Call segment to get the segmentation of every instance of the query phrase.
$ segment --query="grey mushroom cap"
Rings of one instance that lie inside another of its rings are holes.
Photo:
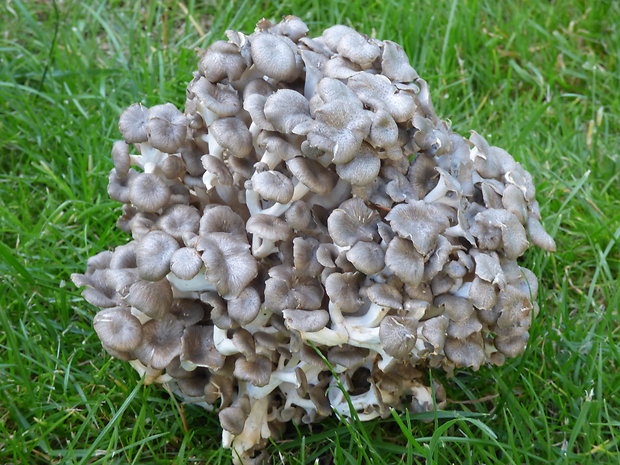
[[[387,315],[381,322],[379,329],[379,334],[382,346],[388,354],[398,359],[403,359],[410,355],[416,344],[416,339],[417,321],[406,317]]]
[[[189,299],[182,299],[178,298],[174,300],[169,312],[176,317],[178,321],[182,323],[187,327],[194,325],[202,321],[205,315],[205,308],[199,300]]]
[[[149,173],[141,173],[131,180],[129,187],[129,199],[133,205],[143,212],[156,212],[168,204],[171,195],[170,190],[163,180],[157,175]]]
[[[282,313],[289,328],[299,331],[310,332],[318,331],[324,328],[329,321],[329,315],[327,311],[318,309],[314,310],[284,309]]]
[[[170,364],[173,359],[181,353],[181,338],[185,327],[170,314],[159,320],[151,320],[144,324],[142,328],[143,332],[143,338],[140,345],[133,352],[141,362],[148,367],[156,369],[163,369]]]
[[[181,356],[181,362],[190,362],[191,365],[215,369],[219,369],[224,365],[225,357],[216,350],[213,339],[213,326],[200,326],[194,325],[185,329],[181,341],[182,345]]]
[[[258,274],[258,264],[249,251],[249,245],[235,236],[225,233],[212,233],[207,237],[200,237],[199,248],[203,250],[202,258],[206,268],[206,279],[215,285],[217,291],[221,296],[237,297],[242,291]]]
[[[381,63],[381,69],[382,73],[394,81],[407,82],[415,81],[419,76],[409,63],[408,57],[402,47],[398,43],[387,40],[382,43],[384,44]]]
[[[255,173],[252,177],[252,187],[263,199],[281,203],[284,204],[289,202],[293,195],[293,185],[290,179],[282,173],[277,171],[265,171]]]
[[[346,254],[347,259],[351,262],[356,269],[367,275],[371,275],[377,273],[383,269],[385,265],[385,252],[379,244],[372,242],[358,241]]]
[[[112,149],[111,154],[115,169],[116,174],[120,177],[123,177],[127,176],[131,163],[129,155],[129,148],[128,144],[124,141],[115,141]]]
[[[406,204],[400,204],[396,206],[390,211],[386,217],[393,229],[400,237],[410,239],[419,253],[423,255],[428,255],[434,248],[438,234],[442,233],[449,225],[449,221],[439,208],[423,201],[412,201]]]
[[[273,126],[278,131],[284,134],[291,134],[297,126],[309,120],[310,116],[309,102],[302,94],[290,89],[280,89],[268,97],[265,103],[264,112],[266,118]]]
[[[516,357],[524,352],[528,341],[529,337],[527,333],[522,334],[511,336],[497,336],[494,341],[496,348],[502,353],[508,357]]]
[[[216,205],[209,209],[205,209],[203,215],[200,220],[199,233],[200,236],[206,236],[211,233],[218,232],[229,233],[238,236],[245,234],[245,228],[243,219],[227,205]]]
[[[157,220],[156,225],[162,230],[179,241],[186,233],[198,233],[201,216],[199,210],[193,206],[180,204],[175,204],[165,209],[162,214]]]
[[[116,170],[116,167],[109,172],[107,192],[111,199],[121,202],[126,203],[130,202],[130,186],[133,180],[142,174],[130,168],[125,175],[119,175]]]
[[[265,239],[273,241],[280,241],[288,239],[290,237],[291,231],[287,223],[280,218],[265,214],[257,214],[250,217],[247,222],[246,225],[247,232]]]
[[[475,236],[479,243],[480,247],[489,250],[493,250],[503,246],[504,252],[508,258],[515,259],[521,256],[529,246],[526,235],[525,229],[518,220],[514,214],[502,209],[487,209],[477,214],[474,219],[471,229],[471,233]]]
[[[285,218],[287,223],[292,229],[301,230],[306,229],[310,224],[312,220],[312,216],[311,212],[306,203],[302,200],[297,200],[290,205],[285,214]]]
[[[228,303],[228,313],[230,317],[242,324],[247,324],[254,320],[257,316],[261,307],[261,298],[257,290],[252,287],[246,287],[237,297],[229,300]]]
[[[170,271],[180,278],[186,280],[190,280],[196,276],[202,268],[203,264],[201,256],[197,251],[198,250],[188,247],[178,248],[172,255],[170,263]]]
[[[187,130],[187,121],[185,115],[178,110],[172,103],[161,104],[150,108],[148,112],[148,119],[146,127],[149,142],[153,147],[166,153],[176,153],[185,141]]]
[[[129,352],[136,348],[142,339],[142,327],[139,320],[131,314],[128,308],[116,307],[112,308],[107,308],[97,313],[93,320],[93,325],[96,332],[103,344],[116,351],[123,352]]]
[[[221,410],[218,414],[219,421],[223,429],[235,435],[240,435],[243,431],[247,416],[246,412],[244,412],[242,408],[230,406]]]
[[[296,178],[313,192],[320,194],[325,194],[330,192],[336,185],[336,176],[330,171],[314,160],[301,157],[297,157],[291,159],[286,162],[287,167]]]
[[[385,256],[385,265],[403,282],[414,286],[419,284],[422,281],[424,272],[424,258],[416,249],[414,245],[410,240],[397,237],[389,243]]]
[[[252,36],[250,44],[251,48],[251,54],[254,65],[263,74],[278,81],[287,82],[295,80],[299,73],[294,43],[285,37],[267,33],[259,33]]]
[[[551,236],[545,231],[542,225],[539,220],[532,216],[529,216],[527,220],[527,231],[530,238],[533,243],[537,246],[545,250],[552,252],[556,252],[556,246],[555,242]]]
[[[146,125],[148,120],[148,108],[138,103],[131,105],[122,113],[118,124],[119,130],[123,136],[124,140],[128,143],[140,143],[148,140]]]
[[[464,339],[476,333],[479,333],[482,329],[482,325],[474,313],[468,318],[461,321],[451,321],[447,331],[448,336],[451,338],[460,339]]]
[[[328,231],[334,243],[340,246],[352,246],[358,241],[373,241],[377,234],[377,224],[380,218],[376,211],[372,210],[359,198],[353,198],[345,201],[339,207],[331,213],[327,221]]]
[[[469,299],[476,308],[482,310],[491,310],[497,302],[497,293],[494,285],[477,277],[473,281],[468,294]]]
[[[483,363],[485,358],[484,350],[478,337],[475,335],[465,339],[447,338],[444,349],[447,357],[458,367],[470,367],[477,371]]]
[[[347,163],[336,165],[336,170],[340,178],[343,179],[353,185],[357,185],[364,186],[369,184],[378,177],[381,166],[381,162],[372,149],[368,146],[363,145],[355,158]]]
[[[403,296],[394,286],[382,283],[374,283],[366,291],[366,295],[371,302],[382,307],[400,310],[403,308]]]
[[[362,304],[362,300],[359,294],[359,277],[356,273],[348,272],[346,273],[333,273],[328,276],[325,282],[325,290],[331,301],[339,307],[343,312],[352,313],[358,310]]]
[[[174,252],[179,248],[179,244],[174,238],[162,231],[151,231],[146,234],[138,243],[136,247],[136,261],[140,278],[151,281],[157,281],[165,277],[170,269],[170,261]]]
[[[240,78],[243,72],[247,67],[245,61],[241,55],[238,47],[234,44],[226,41],[221,40],[213,43],[206,51],[199,63],[199,67],[200,73],[210,81],[214,83],[226,78],[230,81],[234,81]]]
[[[242,106],[236,90],[229,84],[225,84],[221,83],[213,84],[206,79],[202,77],[197,80],[193,81],[188,90],[198,100],[198,108],[205,124],[209,125],[212,121],[212,117],[206,110],[213,112],[214,115],[221,117],[230,117],[235,115],[241,110]]]
[[[126,303],[139,310],[150,317],[156,319],[162,319],[165,315],[169,313],[173,300],[173,295],[170,283],[165,279],[156,282],[144,281],[137,281],[129,288],[129,292],[125,298]]]
[[[306,24],[299,18],[293,15],[287,15],[278,23],[270,28],[269,31],[274,34],[278,34],[283,35],[296,42],[307,34],[309,30]]]
[[[243,358],[236,359],[234,370],[234,376],[241,380],[246,381],[258,387],[265,386],[269,381],[271,373],[272,365],[270,360],[263,356],[257,356],[254,361],[249,361]]]
[[[209,132],[221,146],[230,151],[231,155],[241,158],[245,157],[252,151],[252,137],[248,129],[241,119],[234,117],[229,117],[216,120],[209,127]]]
[[[215,176],[217,183],[213,182],[211,183],[224,186],[233,186],[233,178],[228,168],[223,160],[208,154],[206,154],[201,157],[201,162],[205,172]]]

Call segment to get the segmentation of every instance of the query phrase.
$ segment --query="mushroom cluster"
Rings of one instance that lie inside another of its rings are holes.
[[[125,109],[118,124],[123,139],[113,144],[108,194],[125,205],[117,225],[134,238],[128,243],[90,258],[85,273],[71,276],[87,301],[102,309],[94,318],[94,328],[108,353],[128,362],[150,382],[165,383],[189,401],[219,411],[224,446],[233,448],[236,463],[256,462],[269,437],[277,436],[289,421],[311,423],[336,412],[366,420],[387,415],[390,408],[426,411],[446,405],[443,388],[425,378],[429,368],[479,368],[484,364],[500,364],[524,351],[532,318],[536,313],[537,278],[517,263],[531,243],[553,252],[556,244],[543,228],[531,175],[505,151],[490,144],[475,131],[465,140],[435,114],[426,82],[419,77],[399,44],[373,39],[341,24],[328,28],[317,38],[307,37],[308,28],[298,17],[288,16],[276,24],[261,19],[252,35],[232,31],[201,53],[198,69],[188,86],[184,112],[169,103],[148,108],[138,103]]]

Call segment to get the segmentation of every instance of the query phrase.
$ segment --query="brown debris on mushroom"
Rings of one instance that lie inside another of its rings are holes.
[[[557,245],[543,227],[531,175],[507,153],[474,132],[465,140],[435,114],[426,82],[418,76],[400,45],[366,36],[347,26],[335,25],[313,39],[301,19],[288,15],[277,25],[263,18],[252,35],[231,31],[201,54],[198,70],[188,85],[185,109],[167,103],[147,108],[136,102],[121,114],[118,125],[123,140],[114,143],[108,193],[125,206],[118,224],[134,240],[88,259],[86,273],[71,276],[87,301],[100,308],[92,323],[107,353],[131,363],[148,381],[166,383],[186,400],[219,410],[223,446],[233,448],[234,463],[254,463],[258,454],[287,421],[311,423],[336,412],[364,420],[389,415],[389,408],[426,411],[446,405],[444,388],[424,379],[427,368],[476,370],[486,364],[499,364],[524,352],[537,308],[537,277],[516,262],[532,244],[552,252]],[[337,369],[331,373],[312,345]],[[350,400],[337,388],[339,383],[349,391]]]

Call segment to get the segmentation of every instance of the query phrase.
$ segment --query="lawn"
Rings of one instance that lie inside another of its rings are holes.
[[[127,241],[127,235],[114,226],[121,206],[108,198],[106,191],[112,141],[120,138],[116,119],[131,102],[184,104],[186,86],[197,63],[195,50],[223,37],[226,29],[250,31],[261,17],[276,19],[292,13],[306,21],[312,35],[335,23],[349,24],[365,34],[402,43],[418,73],[428,81],[437,112],[464,136],[473,128],[507,150],[533,174],[545,226],[558,243],[554,254],[531,248],[523,263],[540,277],[539,309],[525,354],[499,367],[457,371],[452,379],[433,371],[444,384],[450,400],[446,411],[423,418],[405,413],[363,424],[332,419],[313,426],[289,427],[283,438],[269,445],[273,463],[406,464],[620,464],[620,154],[620,3],[615,1],[516,1],[396,0],[357,2],[340,0],[236,1],[39,1],[7,0],[0,9],[0,458],[1,464],[146,464],[229,463],[231,451],[219,449],[221,433],[216,415],[179,401],[157,386],[143,386],[133,368],[107,355],[90,325],[96,309],[84,301],[68,277],[84,270],[87,257]]]

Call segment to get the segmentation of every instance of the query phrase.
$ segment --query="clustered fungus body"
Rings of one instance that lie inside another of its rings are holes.
[[[124,111],[118,124],[123,140],[114,143],[108,189],[111,198],[125,204],[117,225],[134,239],[126,244],[90,257],[85,274],[71,276],[87,301],[102,309],[94,318],[94,329],[111,356],[128,361],[150,382],[166,383],[187,400],[218,411],[223,431],[223,445],[234,449],[235,462],[254,462],[270,436],[277,436],[288,422],[312,423],[336,412],[366,420],[387,415],[390,408],[426,411],[446,404],[442,386],[424,381],[427,368],[479,368],[484,364],[498,364],[523,352],[536,305],[537,276],[517,263],[531,243],[553,252],[556,244],[543,228],[531,175],[507,153],[473,132],[468,140],[452,131],[434,112],[426,82],[419,77],[399,44],[373,39],[343,25],[332,26],[315,38],[307,37],[308,27],[298,18],[290,15],[277,24],[262,19],[250,36],[233,30],[203,51],[182,111],[170,103],[147,108],[137,102]]]

